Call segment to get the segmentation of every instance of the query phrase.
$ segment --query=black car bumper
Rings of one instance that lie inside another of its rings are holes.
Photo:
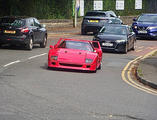
[[[100,42],[101,47],[103,51],[111,51],[120,52],[124,52],[126,48],[126,42],[118,43],[114,42],[110,43],[114,45],[112,46],[103,46],[103,42]]]
[[[98,24],[100,23],[96,24],[92,23],[94,24],[89,23],[91,24],[83,24],[81,28],[83,30],[86,32],[92,32],[96,33],[100,31],[100,29],[105,25],[103,24]]]
[[[7,36],[4,35],[0,36],[0,44],[16,44],[14,45],[21,44],[26,44],[30,41],[27,41],[31,38],[30,37],[25,35],[21,36]]]

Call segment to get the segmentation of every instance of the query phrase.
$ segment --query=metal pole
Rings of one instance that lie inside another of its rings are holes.
[[[74,27],[77,27],[77,3],[76,5],[77,1],[78,0],[75,0],[75,12],[74,23]]]

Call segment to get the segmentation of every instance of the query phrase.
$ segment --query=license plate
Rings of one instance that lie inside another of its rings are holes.
[[[100,21],[96,20],[89,20],[89,22],[94,22],[98,23]]]
[[[113,43],[102,43],[102,46],[109,46],[109,47],[113,46]]]
[[[142,33],[145,34],[148,32],[145,30],[141,31],[138,31],[138,33]]]
[[[13,34],[17,33],[15,32],[17,31],[5,30],[4,33]]]

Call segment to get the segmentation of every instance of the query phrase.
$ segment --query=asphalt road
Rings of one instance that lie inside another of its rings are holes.
[[[0,120],[157,120],[157,96],[146,92],[131,86],[122,80],[121,74],[124,68],[128,63],[128,62],[157,48],[157,41],[143,40],[138,40],[136,44],[136,51],[131,51],[127,54],[109,53],[103,53],[103,64],[102,69],[97,71],[97,73],[88,73],[79,71],[59,70],[47,70],[47,55],[49,48],[39,48],[37,45],[32,51],[28,51],[18,47],[12,48],[7,46],[0,49]],[[69,38],[85,39],[92,40],[93,36],[89,35],[81,36],[77,30],[75,35],[74,30],[72,34],[68,29],[68,32],[64,31],[55,33],[56,32],[50,32],[48,40],[48,47],[50,44],[54,45],[60,37]]]

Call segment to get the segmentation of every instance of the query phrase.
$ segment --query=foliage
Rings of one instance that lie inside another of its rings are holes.
[[[73,13],[72,4],[73,0],[0,0],[0,16],[14,16],[12,15],[20,16],[34,16],[40,19],[59,19],[72,18],[72,11]],[[141,10],[135,10],[135,0],[125,0],[125,10],[115,10],[116,2],[116,0],[103,0],[104,8],[102,9],[107,10],[111,10],[115,11],[118,15],[125,16],[132,15],[136,15],[140,14],[144,12],[157,12],[157,0],[142,0],[143,2],[143,9]],[[85,9],[84,7],[84,9],[85,13],[90,10],[93,10],[93,1],[95,0],[84,0]]]

